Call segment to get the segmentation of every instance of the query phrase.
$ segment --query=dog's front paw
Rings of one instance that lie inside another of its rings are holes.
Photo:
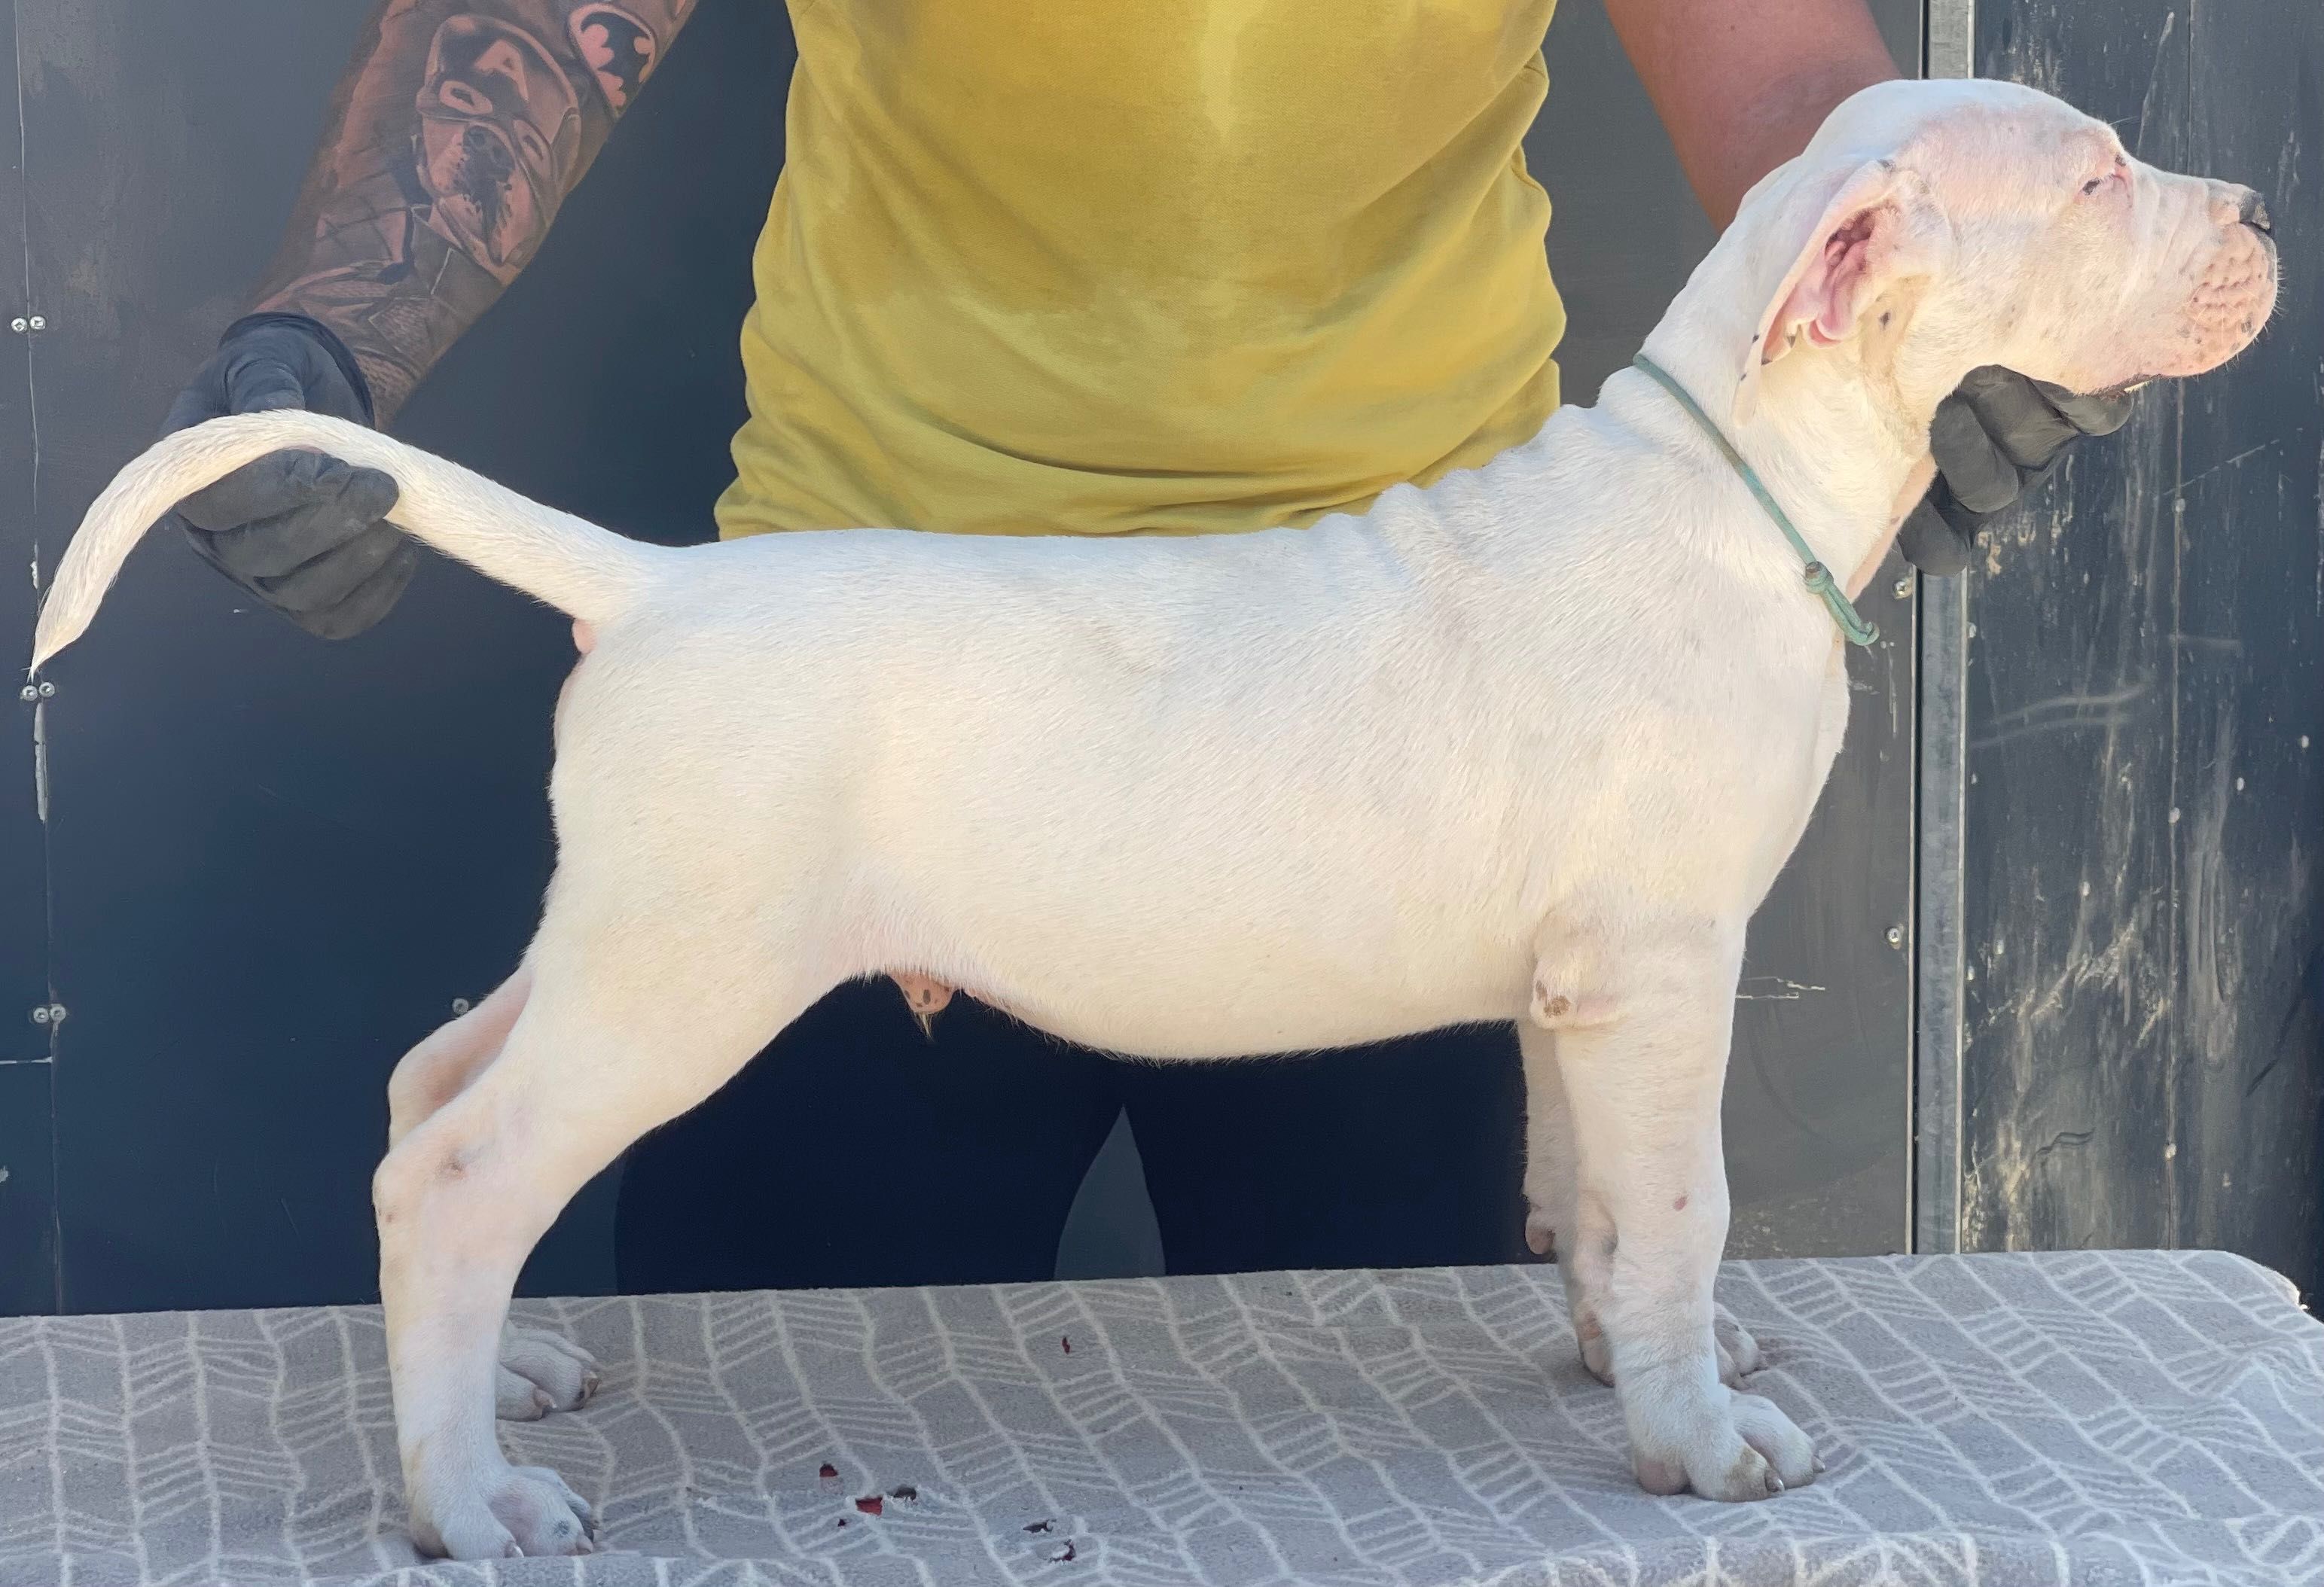
[[[452,1494],[413,1493],[413,1541],[424,1554],[457,1560],[470,1560],[587,1555],[595,1552],[593,1513],[554,1471],[545,1467],[503,1468],[478,1488]]]
[[[594,1358],[586,1350],[555,1334],[511,1325],[503,1330],[495,1383],[495,1413],[499,1419],[522,1421],[538,1419],[551,1410],[572,1410],[585,1405],[598,1388],[602,1377]]]
[[[1689,1491],[1729,1503],[1765,1499],[1812,1482],[1821,1467],[1809,1439],[1772,1400],[1720,1388],[1715,1399],[1662,1407],[1658,1413],[1631,1417],[1634,1471],[1641,1486],[1660,1496]]]

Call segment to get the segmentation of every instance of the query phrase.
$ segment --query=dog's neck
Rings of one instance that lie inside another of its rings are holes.
[[[1749,416],[1738,421],[1734,399],[1749,360],[1757,361],[1756,315],[1765,285],[1753,280],[1741,250],[1722,240],[1646,342],[1642,351],[1682,383],[1774,494],[1821,561],[1844,581],[1851,599],[1868,583],[1932,473],[1927,442],[1936,399],[1918,397],[1900,377],[1897,354],[1914,304],[1895,304],[1885,327],[1876,304],[1864,335],[1828,348],[1801,345],[1759,369],[1760,392]],[[1623,371],[1609,379],[1602,401],[1621,390],[1623,402],[1661,403],[1682,426],[1692,427],[1670,399],[1637,371]]]

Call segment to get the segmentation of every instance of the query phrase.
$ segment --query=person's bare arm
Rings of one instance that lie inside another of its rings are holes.
[[[285,240],[257,296],[256,310],[307,315],[338,335],[366,375],[378,420],[385,423],[441,353],[489,306],[538,252],[559,207],[690,13],[695,0],[386,0],[371,20],[338,94]]]
[[[1800,151],[1831,109],[1856,90],[1898,75],[1864,0],[1605,0],[1607,13],[1674,142],[1689,182],[1715,225],[1725,226],[1752,183]]]
[[[695,0],[383,0],[338,89],[290,229],[250,314],[237,320],[171,406],[164,434],[229,414],[296,407],[360,423],[383,423],[401,408],[421,377],[536,254],[559,207],[683,23]],[[290,451],[254,461],[178,504],[171,517],[199,555],[271,608],[317,636],[343,638],[367,629],[393,606],[419,567],[418,549],[387,518],[397,494],[388,475],[314,453]]]

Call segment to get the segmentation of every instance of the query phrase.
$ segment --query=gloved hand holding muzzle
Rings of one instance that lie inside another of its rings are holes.
[[[2127,421],[2135,400],[2133,394],[2083,396],[1995,365],[1974,370],[1940,406],[1932,426],[1931,445],[1938,476],[1900,529],[1899,545],[1907,560],[1924,573],[1947,576],[1965,570],[1987,520],[2019,501],[2047,478],[2073,443],[2083,436],[2111,435]]]

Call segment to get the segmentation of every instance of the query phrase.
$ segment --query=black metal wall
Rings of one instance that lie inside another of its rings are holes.
[[[33,705],[0,741],[0,1032],[1,1308],[94,1310],[358,1299],[374,1288],[366,1182],[383,1135],[383,1078],[409,1042],[503,975],[524,941],[550,859],[543,798],[549,704],[570,653],[560,621],[466,572],[431,563],[401,610],[372,635],[326,647],[251,609],[181,547],[158,538],[134,560],[97,633],[54,668],[58,694],[37,707],[50,752],[46,824],[32,807]],[[270,254],[366,0],[0,0],[14,17],[27,151],[0,188],[0,260],[30,239],[23,300],[46,327],[0,344],[0,566],[50,565],[86,501],[143,442]],[[748,299],[747,253],[778,166],[789,41],[777,0],[707,0],[522,280],[420,391],[397,429],[536,496],[633,533],[679,541],[704,536],[741,404],[733,335]],[[1868,601],[1893,638],[1861,666],[1851,743],[1803,851],[1754,931],[1729,1120],[1740,1250],[1896,1250],[1909,1229],[1910,974],[1887,930],[1909,921],[1914,678],[1909,601],[1884,592]],[[1551,39],[1552,97],[1528,155],[1559,206],[1550,246],[1575,323],[1564,362],[1576,400],[1632,351],[1710,238],[1595,4],[1569,0]],[[530,1270],[533,1288],[581,1292],[610,1283],[604,1185],[558,1225]],[[21,654],[29,631],[30,584],[0,579],[2,654]],[[1916,53],[1917,5],[1880,0],[1902,60]],[[42,463],[33,475],[27,393],[37,400]],[[34,1025],[32,1008],[68,1005],[61,1026]]]
[[[45,836],[35,804],[36,702],[0,702],[11,713],[0,733],[0,1314],[48,1310],[58,1300],[52,1026],[30,1015],[50,1004]],[[8,324],[0,345],[0,565],[27,568],[38,482],[36,430],[31,381],[34,338],[30,328],[23,245],[26,198],[18,119],[0,114],[0,318]],[[28,630],[35,596],[31,581],[0,577],[0,646],[14,645]],[[0,32],[0,85],[15,82],[15,41],[13,32]]]
[[[504,975],[526,940],[551,858],[544,800],[549,705],[572,654],[562,619],[449,564],[431,562],[395,619],[353,642],[322,645],[240,601],[184,549],[158,537],[135,557],[105,614],[106,634],[53,669],[59,694],[47,703],[54,980],[69,1009],[53,1068],[55,1215],[63,1237],[54,1301],[73,1310],[308,1301],[373,1291],[367,1173],[384,1140],[383,1077],[411,1040]],[[157,4],[154,0],[25,0],[19,5],[33,289],[48,327],[32,341],[44,457],[32,522],[47,564],[104,479],[150,437],[170,397],[235,313],[273,246],[368,0]],[[398,431],[548,500],[641,535],[688,540],[705,532],[741,404],[734,335],[749,298],[748,255],[779,161],[788,34],[776,5],[711,0],[521,285],[459,346],[410,406]],[[601,1288],[611,1278],[603,1188],[541,1253],[550,1288]],[[8,759],[0,799],[31,785]],[[7,1004],[0,1028],[34,1031]]]
[[[1977,45],[1980,74],[2021,78],[2112,120],[2142,158],[2256,186],[2274,214],[2283,267],[2283,305],[2263,339],[2226,372],[2150,392],[2131,427],[2112,442],[2086,447],[2045,500],[1995,537],[1969,592],[1961,1231],[1969,1247],[2222,1245],[2278,1267],[2312,1291],[2322,1280],[2324,1064],[2319,1023],[2324,945],[2317,865],[2324,856],[2324,11],[2311,0],[2107,0],[2107,4],[1978,0]]]

